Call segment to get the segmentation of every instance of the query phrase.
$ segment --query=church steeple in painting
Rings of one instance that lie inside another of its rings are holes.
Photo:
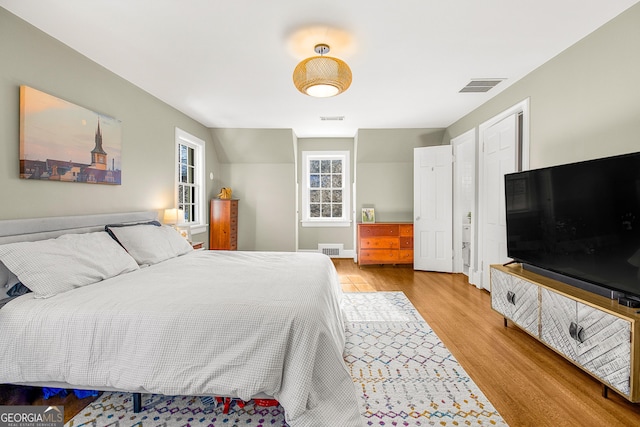
[[[29,87],[22,85],[20,91],[20,179],[117,185],[121,185],[122,124],[120,120],[85,108]],[[95,136],[92,142],[92,132]]]
[[[100,122],[98,118],[98,124],[97,129],[95,135],[95,146],[91,153],[91,167],[96,169],[103,170],[107,170],[107,154],[102,147],[102,135],[100,127]]]

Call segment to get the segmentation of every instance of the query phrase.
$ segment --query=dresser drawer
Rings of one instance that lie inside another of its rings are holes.
[[[399,239],[395,237],[374,237],[376,238],[368,237],[364,237],[360,239],[360,247],[364,249],[398,249],[400,246]]]
[[[399,241],[400,243],[400,248],[403,249],[413,249],[413,237],[400,237]]]
[[[399,253],[399,263],[413,263],[413,257],[414,251],[412,250],[400,250]]]
[[[376,249],[368,249],[360,251],[359,262],[361,264],[376,264],[393,263],[397,263],[399,259],[400,252],[398,250]]]
[[[399,232],[398,225],[359,225],[359,233],[361,238],[365,237],[384,236],[398,236]]]
[[[399,227],[399,235],[402,236],[413,237],[413,224],[400,224]]]

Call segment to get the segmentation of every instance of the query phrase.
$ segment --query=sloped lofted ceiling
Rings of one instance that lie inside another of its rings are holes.
[[[234,128],[215,128],[211,130],[220,163],[294,163],[295,159],[294,141],[295,137],[290,129],[256,129]]]
[[[187,0],[50,0],[44,1],[0,0],[0,6],[210,128],[259,128],[292,129],[297,137],[353,137],[358,129],[395,128],[445,128],[631,6],[639,0],[405,0],[398,2],[378,0],[329,0],[318,2],[303,0]],[[300,60],[313,55],[313,46],[321,41],[332,46],[330,54],[346,61],[353,71],[353,84],[345,93],[333,98],[317,99],[300,94],[292,84],[292,71]],[[486,93],[458,93],[472,79],[501,78],[506,79]],[[320,116],[345,116],[343,121],[321,121]]]

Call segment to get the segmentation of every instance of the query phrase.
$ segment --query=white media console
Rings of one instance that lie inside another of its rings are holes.
[[[571,286],[524,269],[520,264],[505,265],[491,265],[491,298],[492,308],[503,316],[506,328],[507,319],[594,377],[603,384],[603,396],[607,396],[608,390],[613,389],[632,402],[640,402],[640,318],[639,309],[622,306],[617,301]]]

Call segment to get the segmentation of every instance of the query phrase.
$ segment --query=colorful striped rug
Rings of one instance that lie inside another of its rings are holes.
[[[361,393],[360,402],[364,426],[503,426],[507,425],[495,409],[407,299],[402,292],[346,293],[347,340],[345,360],[354,382]],[[287,427],[282,406],[261,407],[249,402],[242,408],[232,404],[228,414],[223,414],[222,406],[209,397],[143,395],[143,411],[137,414],[132,412],[131,394],[126,393],[105,393],[67,423],[68,427],[92,426],[145,427],[165,426],[170,427],[186,426],[229,427]]]

